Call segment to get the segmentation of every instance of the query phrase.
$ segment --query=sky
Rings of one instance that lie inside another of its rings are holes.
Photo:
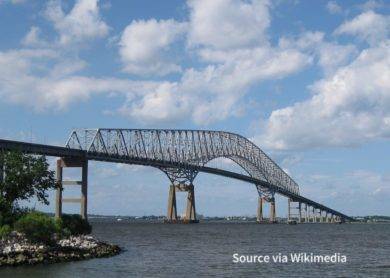
[[[0,138],[58,145],[64,145],[73,128],[171,128],[224,130],[238,133],[250,139],[274,159],[300,186],[300,194],[349,215],[390,215],[390,51],[390,3],[385,1],[223,0],[205,1],[114,1],[104,0],[48,1],[0,0]],[[89,213],[112,215],[166,215],[169,181],[161,171],[147,167],[91,162],[89,177]],[[200,173],[194,181],[197,213],[211,216],[256,215],[257,192],[252,184]],[[28,205],[46,211],[54,211],[54,194],[50,192],[51,203],[47,208],[32,200]],[[286,216],[286,198],[277,197],[277,215]],[[223,160],[216,160],[211,165],[242,170]],[[80,193],[77,189],[65,189],[64,197],[76,197]],[[65,169],[65,178],[76,178],[80,173],[74,170]],[[178,193],[179,214],[183,212],[185,195]],[[77,205],[66,204],[63,212],[78,212]],[[49,158],[52,169],[56,158]]]

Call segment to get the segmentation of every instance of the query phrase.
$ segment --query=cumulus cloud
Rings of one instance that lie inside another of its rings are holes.
[[[263,134],[257,139],[271,148],[280,149],[287,149],[306,148],[322,146],[350,146],[362,143],[375,138],[390,138],[390,82],[388,77],[390,73],[390,60],[389,41],[383,41],[380,45],[363,50],[357,58],[350,64],[340,68],[332,75],[313,84],[312,89],[314,94],[312,98],[302,102],[298,102],[291,106],[273,111],[266,124]]]
[[[156,91],[148,93],[140,99],[128,101],[119,111],[122,115],[145,122],[158,122],[189,119],[199,125],[207,125],[214,122],[223,120],[231,116],[242,114],[242,98],[252,86],[265,80],[282,78],[298,71],[312,62],[311,57],[294,48],[288,47],[272,47],[267,38],[266,32],[269,25],[269,5],[267,1],[189,1],[190,15],[190,21],[186,24],[188,32],[188,44],[192,52],[204,62],[205,66],[185,69],[177,82],[168,82],[162,85]],[[134,22],[127,27],[122,37],[127,37],[127,49],[122,46],[121,53],[124,59],[124,50],[132,50],[128,53],[143,62],[137,64],[148,70],[153,70],[153,66],[159,66],[159,52],[170,40],[169,32],[161,29],[168,22],[151,20],[150,21]],[[169,29],[175,34],[177,27],[184,28],[176,22],[171,20]],[[151,36],[156,42],[160,41],[159,36],[164,37],[163,44],[149,43]],[[153,35],[145,34],[144,29],[153,29]],[[137,42],[133,42],[129,37],[138,38]],[[129,66],[134,67],[134,61]],[[148,68],[149,59],[151,64]],[[145,65],[144,60],[148,61]]]
[[[47,8],[45,13],[48,19],[53,23],[55,28],[59,33],[59,44],[68,45],[74,43],[81,43],[88,40],[105,37],[109,31],[109,27],[102,19],[99,12],[98,0],[77,0],[71,11],[67,14],[64,13],[61,6],[61,2],[57,0],[53,0],[48,3]]]
[[[342,9],[340,5],[335,1],[329,1],[326,6],[327,10],[332,14],[338,14],[342,13]]]
[[[332,73],[341,66],[343,66],[350,62],[358,53],[357,46],[350,44],[338,44],[340,43],[325,40],[325,34],[322,32],[314,32],[308,31],[302,33],[295,37],[282,37],[279,41],[279,46],[282,48],[287,48],[300,50],[316,59],[317,64],[323,69],[324,73],[328,74]]]
[[[22,104],[33,108],[37,111],[52,110],[56,111],[66,109],[70,104],[88,100],[94,94],[114,92],[120,92],[126,95],[133,95],[142,94],[148,91],[153,90],[156,85],[152,82],[140,81],[133,81],[115,78],[99,78],[87,77],[75,74],[85,66],[85,62],[78,60],[70,60],[64,59],[60,52],[49,49],[22,49],[5,52],[0,52],[0,95],[2,99],[12,103]]]
[[[264,0],[241,1],[229,0],[218,0],[212,1],[203,0],[199,1],[187,1],[190,8],[190,19],[189,44],[195,46],[199,45],[221,49],[227,49],[251,46],[261,43],[267,43],[267,37],[265,31],[270,26],[269,6],[268,1]]]
[[[366,41],[371,44],[375,44],[384,40],[389,37],[390,31],[390,16],[378,14],[373,11],[366,11],[353,19],[345,22],[335,30],[335,34],[339,35],[343,34],[352,35],[356,36],[362,40]]]
[[[152,74],[165,75],[172,72],[177,72],[181,70],[180,66],[174,63],[168,61],[164,54],[166,55],[172,43],[174,43],[186,30],[186,24],[171,19],[158,21],[153,19],[147,21],[141,20],[135,20],[125,28],[120,40],[120,55],[126,72],[143,75],[148,74]]]

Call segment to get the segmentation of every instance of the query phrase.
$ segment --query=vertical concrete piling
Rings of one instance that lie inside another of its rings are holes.
[[[270,222],[272,223],[276,223],[276,212],[275,203],[275,199],[273,196],[272,199],[270,201]]]
[[[177,217],[176,200],[176,192],[175,187],[174,185],[170,185],[169,189],[168,204],[167,220],[170,222],[175,222],[177,221]]]
[[[261,223],[262,222],[264,221],[263,216],[263,199],[260,195],[258,198],[258,202],[257,217],[257,222]]]
[[[88,187],[88,160],[84,159],[76,158],[61,158],[57,160],[57,170],[56,168],[57,176],[56,204],[56,217],[61,217],[63,211],[62,208],[63,203],[80,203],[80,214],[83,219],[87,219]],[[65,181],[63,179],[63,169],[68,167],[73,167],[77,168],[80,167],[82,171],[82,175],[81,180],[77,181],[73,181],[69,180]],[[81,185],[81,194],[80,198],[63,198],[63,190],[65,185]]]

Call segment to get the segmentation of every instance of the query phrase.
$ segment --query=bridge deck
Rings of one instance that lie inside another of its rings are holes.
[[[97,153],[93,153],[82,150],[72,149],[65,147],[56,146],[32,143],[16,141],[0,139],[0,149],[9,150],[18,150],[27,153],[59,157],[78,157],[90,160],[129,164],[133,164],[156,167],[186,168],[227,177],[255,184],[259,184],[276,192],[286,197],[290,198],[294,201],[304,203],[316,209],[320,209],[350,221],[354,221],[354,219],[342,213],[307,198],[271,184],[265,181],[248,176],[220,169],[204,166],[200,166],[167,161],[160,161],[144,159],[132,159],[115,155],[104,155]]]

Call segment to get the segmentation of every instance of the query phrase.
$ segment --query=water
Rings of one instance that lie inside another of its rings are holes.
[[[119,256],[76,262],[0,269],[0,277],[135,277],[208,277],[212,276],[223,277],[390,277],[390,224],[317,224],[287,225],[283,224],[273,225],[260,225],[253,223],[202,223],[190,225],[172,225],[159,223],[137,222],[117,222],[105,220],[104,222],[93,223],[94,233],[99,238],[119,245],[125,249]],[[338,253],[347,256],[347,263],[325,264],[305,263],[233,264],[233,253],[259,255],[277,255],[279,252],[283,254],[302,252],[321,254],[331,254]]]

